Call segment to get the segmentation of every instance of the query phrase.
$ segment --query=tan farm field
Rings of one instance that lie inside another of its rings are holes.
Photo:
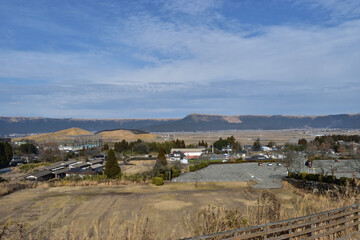
[[[168,140],[177,139],[184,140],[188,144],[196,144],[200,141],[203,140],[210,145],[221,137],[221,138],[225,138],[233,136],[244,145],[252,145],[254,141],[259,137],[262,143],[263,144],[267,144],[272,141],[279,145],[283,145],[286,143],[297,143],[299,139],[304,138],[308,140],[312,140],[318,135],[330,135],[334,134],[349,135],[360,134],[359,130],[343,131],[339,131],[324,129],[295,129],[293,130],[229,130],[225,131],[193,132],[181,132],[161,133],[157,133],[160,138],[161,136],[164,140]]]

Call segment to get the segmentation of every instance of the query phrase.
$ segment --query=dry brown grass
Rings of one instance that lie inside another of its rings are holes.
[[[132,132],[128,130],[114,130],[112,131],[106,131],[98,133],[98,135],[101,135],[102,139],[107,142],[113,142],[125,140],[130,141],[135,141],[139,139],[144,140],[154,140],[158,137],[157,135],[148,133],[149,134],[135,134]]]
[[[33,183],[16,181],[12,181],[10,182],[1,182],[0,185],[0,197],[20,190],[28,188],[32,188],[36,186]]]
[[[121,167],[122,172],[128,175],[149,171],[153,168],[156,162],[156,160],[138,160],[134,161],[129,161],[129,164],[131,165],[125,165]]]
[[[63,130],[57,132],[40,134],[28,136],[24,138],[23,139],[31,140],[39,142],[44,141],[50,141],[50,142],[62,140],[71,139],[75,136],[82,135],[94,135],[94,134],[88,131],[78,128],[71,128]],[[20,139],[15,139],[12,141],[17,141],[22,140]]]
[[[252,145],[254,141],[258,138],[260,138],[262,143],[266,144],[271,141],[276,142],[276,144],[281,145],[290,142],[297,143],[299,139],[303,138],[308,139],[314,139],[314,133],[306,130],[241,130],[229,130],[227,131],[220,131],[198,132],[178,132],[162,134],[159,134],[160,137],[166,138],[170,135],[172,135],[174,139],[178,139],[183,140],[188,144],[196,144],[202,140],[211,144],[219,139],[219,137],[226,138],[232,135],[239,141],[244,145],[248,144]],[[320,129],[316,130],[316,134],[323,134],[327,135],[336,134],[340,134],[337,132],[326,132]],[[353,132],[341,133],[349,135],[354,134],[358,134],[358,131],[351,131]]]
[[[160,187],[148,184],[105,185],[103,182],[96,186],[51,187],[47,184],[41,184],[35,189],[26,189],[1,198],[0,205],[0,226],[7,226],[2,239],[28,239],[88,239],[97,240],[108,239],[112,240],[119,239],[173,239],[205,234],[301,216],[320,212],[349,205],[357,201],[357,194],[350,188],[342,193],[334,191],[324,194],[319,194],[315,191],[311,192],[296,188],[286,182],[283,183],[283,189],[269,190],[263,190],[253,189],[249,183],[242,182],[224,183],[199,183],[197,188],[191,183],[182,183],[166,184]]]

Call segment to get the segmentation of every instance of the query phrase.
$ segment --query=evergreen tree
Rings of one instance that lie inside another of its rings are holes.
[[[213,145],[215,146],[214,147],[220,150],[224,147],[227,147],[228,143],[229,144],[227,140],[223,139],[220,137],[218,141],[217,139],[216,143],[215,141]]]
[[[4,143],[0,143],[0,168],[3,167],[4,167],[8,164],[6,164],[7,160],[4,147]]]
[[[6,142],[2,142],[4,143],[0,143],[0,168],[8,166],[13,156],[12,149],[10,144]]]
[[[38,151],[35,145],[31,143],[28,143],[20,145],[20,152],[24,154],[37,154]]]
[[[116,178],[121,172],[121,170],[116,159],[114,150],[112,149],[110,149],[108,153],[108,156],[107,161],[105,165],[105,169],[104,171],[105,175],[109,178]]]
[[[157,158],[156,165],[161,166],[166,166],[167,164],[165,153],[165,150],[163,148],[159,148],[158,156]]]
[[[12,160],[13,156],[12,148],[11,146],[8,142],[4,142],[4,149],[6,158],[8,163]]]
[[[105,151],[109,150],[109,146],[106,142],[103,146],[103,149],[101,150]]]
[[[256,151],[262,150],[261,149],[261,145],[259,137],[253,144],[252,149]]]

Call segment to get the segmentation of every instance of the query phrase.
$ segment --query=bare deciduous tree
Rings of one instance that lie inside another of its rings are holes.
[[[295,151],[289,150],[285,152],[284,151],[284,155],[283,164],[285,168],[286,168],[288,173],[291,172],[295,172],[299,173],[301,170],[302,161],[301,160],[299,157],[299,154]]]

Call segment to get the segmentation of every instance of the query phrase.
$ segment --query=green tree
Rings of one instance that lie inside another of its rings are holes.
[[[7,142],[4,142],[4,149],[6,158],[9,163],[11,161],[13,157],[13,153],[11,145]]]
[[[114,150],[117,152],[124,152],[131,149],[131,147],[127,141],[123,140],[120,142],[116,142],[114,145]]]
[[[13,156],[12,151],[11,145],[9,143],[5,142],[1,143],[0,144],[0,168],[8,166]]]
[[[105,175],[109,178],[116,178],[121,172],[121,170],[118,164],[117,160],[115,156],[115,153],[113,149],[110,149],[108,153],[108,157],[105,165],[105,169],[104,171]]]
[[[261,150],[261,146],[262,146],[259,137],[253,144],[252,149],[256,151],[257,151]]]
[[[226,146],[230,143],[226,140],[224,138],[223,140],[220,136],[219,140],[218,140],[213,144],[215,148],[220,150],[224,147],[228,147]]]
[[[298,145],[302,146],[305,150],[307,144],[307,140],[303,138],[298,140]]]
[[[165,153],[165,150],[162,148],[160,148],[158,154],[156,165],[161,166],[166,166],[167,164]]]
[[[38,152],[38,150],[34,144],[30,143],[28,143],[20,145],[20,152],[24,154],[37,154]]]
[[[208,147],[208,143],[206,141],[205,143],[203,139],[201,142],[199,140],[198,146],[202,146],[206,148]]]
[[[232,150],[237,151],[242,150],[240,142],[237,141],[234,136],[230,136],[232,137],[228,137],[226,140],[232,148]]]
[[[106,142],[103,146],[102,150],[105,151],[109,150],[109,146]]]
[[[273,148],[271,147],[276,147],[276,143],[272,141],[270,141],[267,145],[267,147]]]

